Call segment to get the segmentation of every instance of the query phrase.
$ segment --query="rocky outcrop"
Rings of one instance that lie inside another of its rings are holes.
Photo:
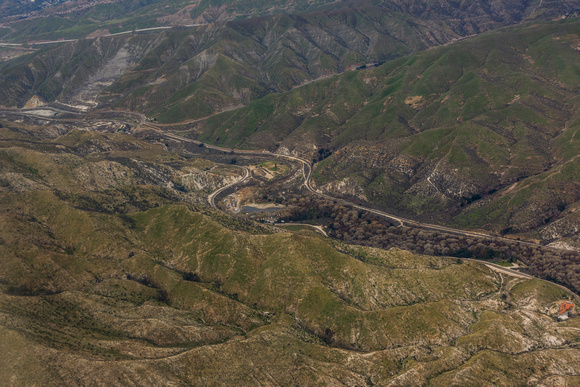
[[[572,236],[576,235],[580,233],[580,214],[573,212],[564,217],[553,222],[547,226],[540,229],[540,233],[543,239],[549,241]]]
[[[85,164],[75,169],[73,173],[82,187],[89,190],[114,188],[134,184],[136,180],[133,171],[129,168],[115,162],[109,161],[101,161],[99,162]]]
[[[364,201],[369,201],[360,183],[357,183],[356,180],[350,177],[348,177],[341,180],[332,182],[325,184],[320,187],[321,191],[327,193],[340,196],[344,195],[354,197]]]
[[[40,183],[34,181],[26,177],[19,173],[6,172],[2,172],[0,175],[0,191],[11,192],[23,192],[39,190],[46,189],[47,187]]]
[[[419,166],[420,166],[420,161],[415,158],[408,155],[400,154],[389,161],[386,168],[389,171],[393,172],[409,177],[409,178],[415,175]]]
[[[23,107],[25,109],[35,108],[40,107],[45,105],[46,103],[42,98],[37,95],[33,95],[25,104]]]
[[[419,181],[409,188],[406,192],[413,195],[431,196],[440,194],[447,198],[454,199],[468,198],[482,191],[480,187],[459,174],[457,168],[452,168],[443,158],[433,166],[427,169]]]
[[[128,42],[117,50],[114,56],[107,60],[99,66],[96,72],[88,76],[76,90],[75,89],[70,97],[61,98],[61,102],[66,102],[82,110],[87,111],[97,107],[98,105],[97,99],[102,92],[124,74],[127,69],[131,66],[134,59],[128,43]],[[103,49],[98,45],[97,52],[102,53]],[[95,44],[100,43],[100,39],[96,39]]]
[[[239,180],[239,176],[233,176],[221,175],[206,171],[188,169],[186,173],[179,176],[182,185],[183,184],[187,189],[198,191],[211,192],[222,187],[233,183]]]
[[[580,251],[580,215],[578,212],[578,207],[565,215],[544,227],[540,228],[539,232],[541,237],[544,241],[549,242],[549,246],[570,250],[576,250]]]

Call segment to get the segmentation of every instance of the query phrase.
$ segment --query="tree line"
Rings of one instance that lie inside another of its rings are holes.
[[[289,207],[279,213],[282,221],[305,221],[314,220],[327,226],[329,236],[351,243],[388,249],[394,247],[411,251],[415,253],[436,256],[448,256],[460,258],[471,258],[495,262],[513,262],[520,261],[526,265],[525,271],[532,275],[564,285],[580,294],[580,254],[575,251],[569,251],[540,246],[532,246],[505,240],[456,235],[418,227],[396,226],[387,219],[365,211],[356,209],[337,200],[331,200],[312,195],[286,201]]]

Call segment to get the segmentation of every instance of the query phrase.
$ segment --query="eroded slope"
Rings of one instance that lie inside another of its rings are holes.
[[[170,185],[162,176],[204,164],[216,175],[229,176],[233,171],[218,168],[209,161],[193,160],[121,134],[102,134],[73,131],[43,140],[39,133],[54,133],[44,126],[28,127],[7,123],[1,128],[0,253],[2,268],[0,276],[1,383],[62,385],[100,382],[112,385],[132,383],[177,384],[409,384],[459,385],[480,380],[509,384],[555,378],[572,383],[580,360],[577,344],[580,332],[577,318],[558,323],[547,309],[574,296],[544,281],[507,278],[478,263],[440,257],[421,256],[404,251],[350,246],[306,232],[288,233],[235,218],[192,204],[206,193],[190,186],[185,192]]]
[[[242,109],[213,117],[193,128],[192,134],[204,140],[220,144],[295,151],[317,162],[313,177],[318,188],[334,195],[344,194],[402,214],[451,222],[461,227],[483,227],[502,233],[538,232],[528,235],[550,242],[563,237],[574,238],[577,201],[580,197],[578,187],[578,94],[580,82],[578,65],[580,61],[578,19],[513,29],[474,38],[448,46],[389,62],[376,69],[349,73],[295,89],[290,92],[266,97]]]

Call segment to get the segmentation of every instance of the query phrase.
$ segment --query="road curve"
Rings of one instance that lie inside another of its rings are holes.
[[[397,222],[400,226],[405,225],[413,226],[467,237],[475,237],[520,244],[534,247],[553,248],[531,242],[518,240],[471,231],[467,231],[444,226],[425,223],[397,216],[383,211],[361,206],[344,199],[340,199],[321,192],[315,189],[311,184],[312,166],[310,162],[306,160],[296,156],[275,153],[267,151],[241,150],[237,149],[220,147],[170,133],[165,132],[159,129],[158,124],[146,122],[146,116],[141,113],[131,111],[115,110],[99,110],[89,113],[89,115],[97,113],[113,113],[129,115],[140,118],[136,128],[146,127],[155,130],[162,136],[183,142],[193,143],[197,145],[203,145],[209,149],[236,154],[246,155],[265,156],[287,159],[301,163],[303,167],[302,171],[304,179],[303,186],[312,193],[330,200],[341,200],[345,203],[353,207]],[[33,115],[22,109],[3,109],[0,113],[13,113],[24,115]],[[61,110],[48,106],[44,106],[42,109]],[[52,120],[58,120],[58,118],[52,118]]]
[[[576,302],[576,303],[580,305],[580,296],[570,290],[566,287],[557,283],[543,279],[524,273],[495,264],[490,262],[474,259],[469,259],[465,258],[464,260],[472,261],[484,264],[484,265],[493,270],[501,274],[528,280],[537,279],[547,282],[563,290],[567,293],[572,294]]]
[[[390,214],[386,212],[355,204],[347,200],[337,198],[321,192],[311,186],[312,165],[306,160],[296,156],[274,153],[267,151],[240,150],[229,148],[224,148],[205,143],[169,133],[167,133],[157,130],[164,136],[180,141],[190,142],[196,144],[202,144],[208,148],[224,152],[228,152],[236,154],[266,156],[288,159],[302,163],[304,180],[303,185],[307,190],[319,196],[332,200],[340,200],[353,207],[361,210],[370,212],[374,214],[397,222],[400,226],[405,225],[458,235],[468,237],[475,237],[520,244],[535,247],[550,247],[531,242],[523,241],[471,231],[456,229],[449,227],[420,222]],[[154,126],[149,123],[148,126]]]
[[[472,260],[476,262],[482,263],[489,268],[495,271],[506,275],[524,279],[532,279],[536,278],[536,277],[514,270],[495,264],[492,263],[479,260]]]
[[[241,168],[244,172],[244,174],[241,179],[235,182],[225,186],[215,191],[209,195],[208,196],[208,201],[209,203],[212,207],[217,209],[217,207],[215,203],[215,199],[217,195],[218,195],[225,190],[229,188],[242,183],[247,180],[250,176],[250,172],[248,168],[239,166],[235,167]]]
[[[316,232],[317,232],[326,237],[329,237],[327,233],[324,230],[322,226],[315,225],[304,223],[279,223],[281,224],[276,224],[276,227],[295,226],[304,226],[312,228],[314,228]]]
[[[140,117],[140,121],[137,127],[143,126],[155,130],[160,134],[165,137],[184,142],[189,142],[198,145],[202,144],[209,149],[236,154],[246,155],[267,156],[286,159],[296,161],[302,164],[302,170],[304,181],[302,185],[309,191],[317,195],[333,200],[340,200],[358,209],[370,212],[383,217],[397,221],[401,225],[409,225],[464,236],[470,236],[495,240],[501,240],[536,247],[548,247],[532,242],[520,241],[507,238],[494,236],[486,234],[455,229],[448,227],[423,223],[400,217],[378,210],[358,205],[343,199],[336,198],[318,191],[311,186],[312,165],[306,160],[296,156],[273,153],[268,151],[261,151],[241,150],[229,148],[224,148],[205,143],[162,131],[153,123],[146,123],[146,116],[141,113],[126,111],[114,111],[100,111],[103,112],[112,112],[131,115]],[[499,273],[525,279],[538,279],[539,278],[485,261],[474,259],[464,259],[478,262]],[[215,204],[215,197],[226,189],[243,182],[250,177],[250,172],[246,167],[236,166],[245,170],[242,179],[219,189],[208,196],[208,202],[212,207],[217,208]],[[576,301],[580,304],[580,297],[564,286],[547,280],[539,279],[551,283],[573,295]],[[24,115],[28,115],[21,109],[5,109],[2,113],[14,113]],[[46,109],[59,110],[51,107],[46,106],[42,109]]]

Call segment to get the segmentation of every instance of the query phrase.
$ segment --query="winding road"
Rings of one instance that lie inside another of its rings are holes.
[[[241,150],[216,146],[170,133],[159,131],[161,135],[175,140],[197,144],[202,144],[210,149],[236,154],[252,156],[253,155],[281,158],[301,163],[304,180],[302,186],[312,193],[330,200],[340,200],[346,204],[355,208],[372,213],[396,222],[401,226],[405,225],[463,236],[490,239],[535,247],[546,247],[532,242],[522,241],[512,239],[478,232],[461,230],[449,227],[425,223],[401,217],[379,210],[367,207],[361,206],[344,199],[334,197],[316,190],[311,184],[312,166],[308,161],[299,157],[295,156],[264,151]],[[148,123],[147,126],[155,126]]]
[[[237,181],[223,187],[215,191],[208,196],[208,201],[211,206],[217,209],[217,207],[215,203],[215,199],[219,194],[227,189],[242,183],[246,181],[251,175],[249,169],[245,167],[241,167],[237,166],[239,168],[241,168],[244,172],[244,174],[241,179]]]
[[[441,226],[418,222],[413,220],[403,218],[378,210],[358,205],[343,199],[336,198],[318,191],[312,187],[311,183],[312,165],[307,161],[299,157],[295,156],[274,153],[267,151],[258,151],[238,150],[229,148],[225,148],[203,143],[199,141],[169,133],[159,132],[164,136],[175,140],[197,144],[204,144],[207,148],[224,152],[252,156],[250,155],[265,156],[283,158],[301,163],[304,180],[302,185],[309,191],[317,195],[333,200],[340,200],[355,208],[372,213],[397,222],[401,225],[408,225],[458,235],[475,237],[496,240],[500,240],[537,247],[541,245],[530,242],[521,241],[474,232],[467,231]],[[492,270],[501,274],[523,279],[539,279],[531,275],[514,270],[489,262],[481,260],[464,258],[463,260],[479,262]],[[216,196],[225,190],[246,181],[251,175],[247,168],[242,167],[245,171],[244,177],[240,180],[227,186],[223,187],[209,195],[208,200],[212,207],[217,208],[214,201]],[[580,297],[572,292],[566,287],[547,280],[540,279],[556,286],[573,295],[577,303],[580,303]],[[321,227],[312,226],[324,235],[328,236]]]
[[[330,200],[339,200],[348,205],[360,210],[369,212],[396,222],[401,226],[405,225],[462,236],[489,239],[519,244],[534,247],[547,247],[536,243],[512,239],[479,232],[462,230],[449,227],[420,222],[402,217],[379,210],[359,205],[341,198],[337,198],[319,191],[314,188],[311,183],[312,165],[309,161],[297,156],[272,152],[264,150],[244,150],[221,147],[166,132],[159,128],[165,125],[148,122],[144,114],[132,111],[114,110],[97,110],[85,115],[88,117],[100,114],[113,114],[128,115],[137,118],[136,130],[144,127],[154,130],[161,136],[182,142],[187,142],[204,146],[209,149],[227,153],[250,156],[265,156],[284,159],[300,163],[302,167],[303,181],[302,186],[312,193]],[[2,109],[0,113],[16,114],[58,121],[56,117],[49,118],[35,115],[33,110],[52,110],[58,112],[73,113],[60,109],[44,106],[36,109]],[[243,179],[224,188],[228,188],[244,181],[249,177],[249,171]],[[222,191],[212,193],[208,199],[212,205],[213,199]]]
[[[339,200],[346,204],[358,209],[398,222],[400,226],[407,225],[461,236],[482,238],[520,244],[535,247],[547,247],[536,243],[516,240],[477,232],[468,231],[411,220],[378,210],[358,205],[347,200],[330,196],[315,189],[311,184],[312,166],[310,162],[297,156],[275,153],[268,151],[242,150],[231,148],[224,148],[163,131],[154,123],[148,122],[144,114],[130,111],[107,110],[89,112],[88,116],[98,113],[110,113],[130,115],[139,119],[135,129],[143,127],[154,130],[161,136],[178,141],[202,145],[210,149],[232,154],[280,158],[300,163],[302,167],[303,181],[302,186],[312,193],[331,200]],[[473,259],[463,259],[480,262],[492,270],[502,274],[524,279],[531,279],[538,278],[533,276],[485,261]],[[251,173],[247,167],[236,166],[244,170],[244,174],[241,179],[215,191],[208,196],[208,203],[216,209],[215,199],[218,195],[227,189],[243,183],[251,177]],[[45,106],[41,108],[31,110],[19,109],[8,109],[0,110],[0,113],[15,114],[44,119],[48,118],[35,115],[32,110],[48,109],[60,112],[65,111]],[[569,292],[568,288],[550,281],[543,280],[559,287]],[[574,293],[575,300],[580,303],[580,297]],[[57,117],[52,117],[51,120],[58,121]],[[323,230],[319,229],[322,233],[326,234]]]

